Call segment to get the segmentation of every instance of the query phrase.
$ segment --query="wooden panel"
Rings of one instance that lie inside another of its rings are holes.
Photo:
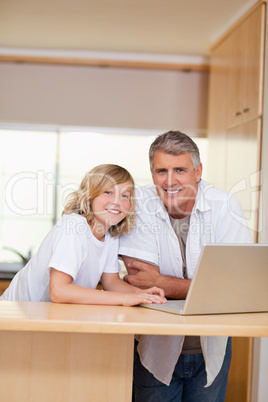
[[[241,105],[244,90],[243,86],[244,80],[243,81],[244,50],[240,44],[243,42],[243,37],[245,33],[244,24],[240,25],[225,42],[229,44],[228,51],[228,56],[227,60],[228,64],[228,80],[226,89],[227,93],[228,110],[227,113],[227,126],[232,126],[232,125],[240,123],[242,118]]]
[[[263,77],[264,30],[265,4],[258,7],[254,7],[254,11],[248,14],[246,19],[242,21],[214,50],[211,59],[211,69],[209,87],[209,103],[208,126],[209,149],[208,156],[208,180],[214,185],[228,190],[240,173],[245,174],[240,165],[243,160],[247,170],[254,163],[256,167],[255,159],[259,159],[259,148],[261,140],[261,122],[253,134],[253,128],[245,130],[251,130],[251,139],[254,134],[257,141],[253,141],[253,147],[250,152],[244,153],[243,149],[250,149],[250,142],[245,135],[246,142],[243,146],[243,139],[241,133],[245,126],[237,127],[252,120],[256,121],[262,114]],[[229,153],[229,149],[236,149],[236,153]],[[230,147],[230,142],[234,140],[234,146]],[[241,148],[235,146],[235,142],[240,144]],[[239,154],[239,163],[236,162]],[[244,207],[248,210],[248,206]]]
[[[263,76],[264,54],[264,27],[265,5],[263,4],[254,10],[233,32],[225,41],[230,43],[229,73],[228,92],[228,127],[239,124],[250,119],[256,118],[262,114],[262,96]]]
[[[147,309],[116,306],[103,306],[71,305],[36,302],[1,302],[0,317],[0,380],[1,400],[26,402],[83,401],[131,401],[131,391],[133,356],[134,333],[171,335],[211,335],[268,336],[268,313],[261,313],[182,317],[172,314],[165,314],[165,320],[163,313]],[[234,352],[232,363],[234,375],[230,373],[229,388],[232,396],[232,386],[243,394],[241,387],[249,389],[251,381],[245,382],[246,376],[250,376],[250,367],[251,355],[250,344],[245,343],[244,339],[238,339],[238,353]],[[244,362],[249,361],[248,367]],[[243,371],[239,368],[243,364]],[[244,369],[248,370],[246,375]]]
[[[254,241],[258,241],[258,234],[257,230],[259,209],[260,185],[260,177],[258,173],[260,166],[261,126],[262,122],[263,70],[265,19],[265,5],[260,1],[253,6],[251,10],[232,27],[217,43],[213,48],[212,55],[212,64],[210,81],[208,127],[209,149],[209,181],[213,184],[232,192],[240,201],[249,224]],[[233,344],[233,356],[226,401],[231,402],[246,402],[250,400],[251,377],[252,343],[250,339],[235,338]]]
[[[268,337],[268,313],[232,314],[183,316],[174,314],[169,314],[158,311],[137,307],[61,304],[45,302],[14,302],[2,301],[0,311],[0,331],[25,331],[54,332],[108,334],[124,334],[173,335],[227,336]]]
[[[0,336],[1,351],[0,356],[0,378],[1,400],[12,402],[39,402],[43,401],[50,402],[58,401],[64,402],[111,401],[131,402],[132,388],[133,354],[134,339],[132,335],[78,334],[54,333],[12,332],[1,331]]]
[[[48,64],[55,65],[76,66],[99,67],[127,68],[136,69],[164,70],[169,71],[183,71],[187,72],[192,71],[209,71],[209,65],[205,63],[200,64],[186,63],[153,62],[147,61],[132,61],[124,60],[102,59],[66,57],[41,56],[27,55],[6,55],[0,54],[0,62],[30,63],[33,64]]]
[[[263,114],[263,91],[264,69],[264,46],[265,24],[265,4],[255,10],[246,21],[246,36],[241,46],[243,46],[245,50],[244,80],[245,92],[244,104],[242,104],[242,109],[248,106],[249,110],[244,113],[244,120],[247,120]]]
[[[0,297],[9,285],[10,283],[10,281],[9,280],[0,280]]]
[[[259,7],[263,4],[265,5],[267,1],[268,0],[257,0],[255,4],[244,14],[226,31],[222,34],[219,38],[210,48],[211,52],[215,52],[213,51],[224,42],[225,42],[227,37],[232,34],[233,31],[253,12]]]
[[[225,402],[250,402],[251,388],[252,366],[252,358],[253,342],[253,338],[233,338],[232,360],[230,369],[229,378],[226,397]]]

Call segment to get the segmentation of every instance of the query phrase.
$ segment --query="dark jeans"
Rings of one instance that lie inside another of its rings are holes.
[[[134,368],[134,380],[133,401],[138,402],[224,402],[225,398],[232,351],[232,346],[231,337],[228,340],[224,361],[221,369],[214,381],[209,387],[205,387],[207,378],[205,368],[204,359],[202,354],[195,354],[191,355],[185,354],[180,355],[179,359],[176,365],[170,385],[168,386],[157,380],[140,362],[139,356],[137,352],[137,344],[135,341]]]

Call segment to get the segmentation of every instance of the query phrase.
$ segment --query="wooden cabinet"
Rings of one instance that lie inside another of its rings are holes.
[[[228,49],[227,67],[228,69],[228,84],[227,97],[228,101],[227,112],[227,123],[228,127],[239,124],[247,120],[255,118],[261,115],[262,111],[262,103],[261,88],[263,76],[263,65],[264,45],[263,41],[264,33],[264,11],[263,7],[257,7],[254,11],[247,16],[225,40],[224,47]]]
[[[218,187],[226,189],[235,195],[241,203],[254,240],[258,242],[258,221],[261,179],[260,170],[260,155],[262,131],[264,50],[265,18],[265,2],[260,0],[212,47],[209,92],[208,125],[209,150],[208,155],[208,181]],[[227,390],[226,402],[248,402],[251,398],[251,382],[253,343],[251,338],[235,338],[233,342],[233,354]]]
[[[257,221],[259,197],[260,176],[259,172],[263,103],[263,75],[264,53],[265,13],[265,2],[260,1],[212,48],[209,93],[208,136],[209,140],[208,167],[208,180],[216,186],[235,193],[240,201],[249,220],[254,240],[257,241]]]
[[[251,401],[250,394],[251,396],[251,386],[252,362],[253,338],[249,337],[232,337],[232,357],[229,375],[226,397],[225,402],[247,402]]]
[[[2,295],[8,286],[9,286],[10,282],[9,280],[0,280],[0,296]]]

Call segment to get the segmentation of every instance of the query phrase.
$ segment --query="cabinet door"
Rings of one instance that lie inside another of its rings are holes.
[[[244,72],[243,76],[244,96],[243,102],[241,105],[244,119],[251,119],[262,115],[263,109],[262,101],[264,72],[264,44],[265,22],[265,6],[263,3],[262,6],[258,7],[248,18],[245,22],[245,40],[243,46],[245,54],[244,59]]]
[[[227,61],[228,71],[227,73],[228,79],[226,88],[227,92],[228,105],[227,110],[227,126],[232,126],[232,125],[240,123],[242,119],[241,104],[241,98],[243,98],[242,92],[244,92],[242,80],[243,70],[244,50],[241,45],[242,38],[244,31],[244,26],[243,24],[233,31],[229,37],[225,41],[228,46],[228,52],[226,60]]]
[[[239,199],[249,224],[254,239],[256,240],[257,218],[259,197],[260,193],[260,160],[261,128],[261,118],[258,118],[242,124],[235,128],[227,130],[226,145],[226,190],[233,194]]]
[[[237,337],[233,337],[232,342],[232,357],[230,369],[226,395],[225,402],[250,402],[251,388],[252,364],[253,343],[253,339],[245,337],[243,338]]]
[[[262,95],[263,76],[264,48],[263,44],[264,38],[264,5],[261,5],[252,12],[230,35],[226,40],[229,45],[229,61],[228,66],[229,70],[228,91],[228,112],[227,123],[228,127],[234,126],[250,119],[258,117],[262,114]]]

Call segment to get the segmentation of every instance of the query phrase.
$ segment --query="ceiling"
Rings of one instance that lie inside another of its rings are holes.
[[[98,51],[129,52],[166,54],[208,55],[210,46],[223,32],[249,8],[258,0],[0,0],[0,47],[7,47],[41,49],[83,50]]]

